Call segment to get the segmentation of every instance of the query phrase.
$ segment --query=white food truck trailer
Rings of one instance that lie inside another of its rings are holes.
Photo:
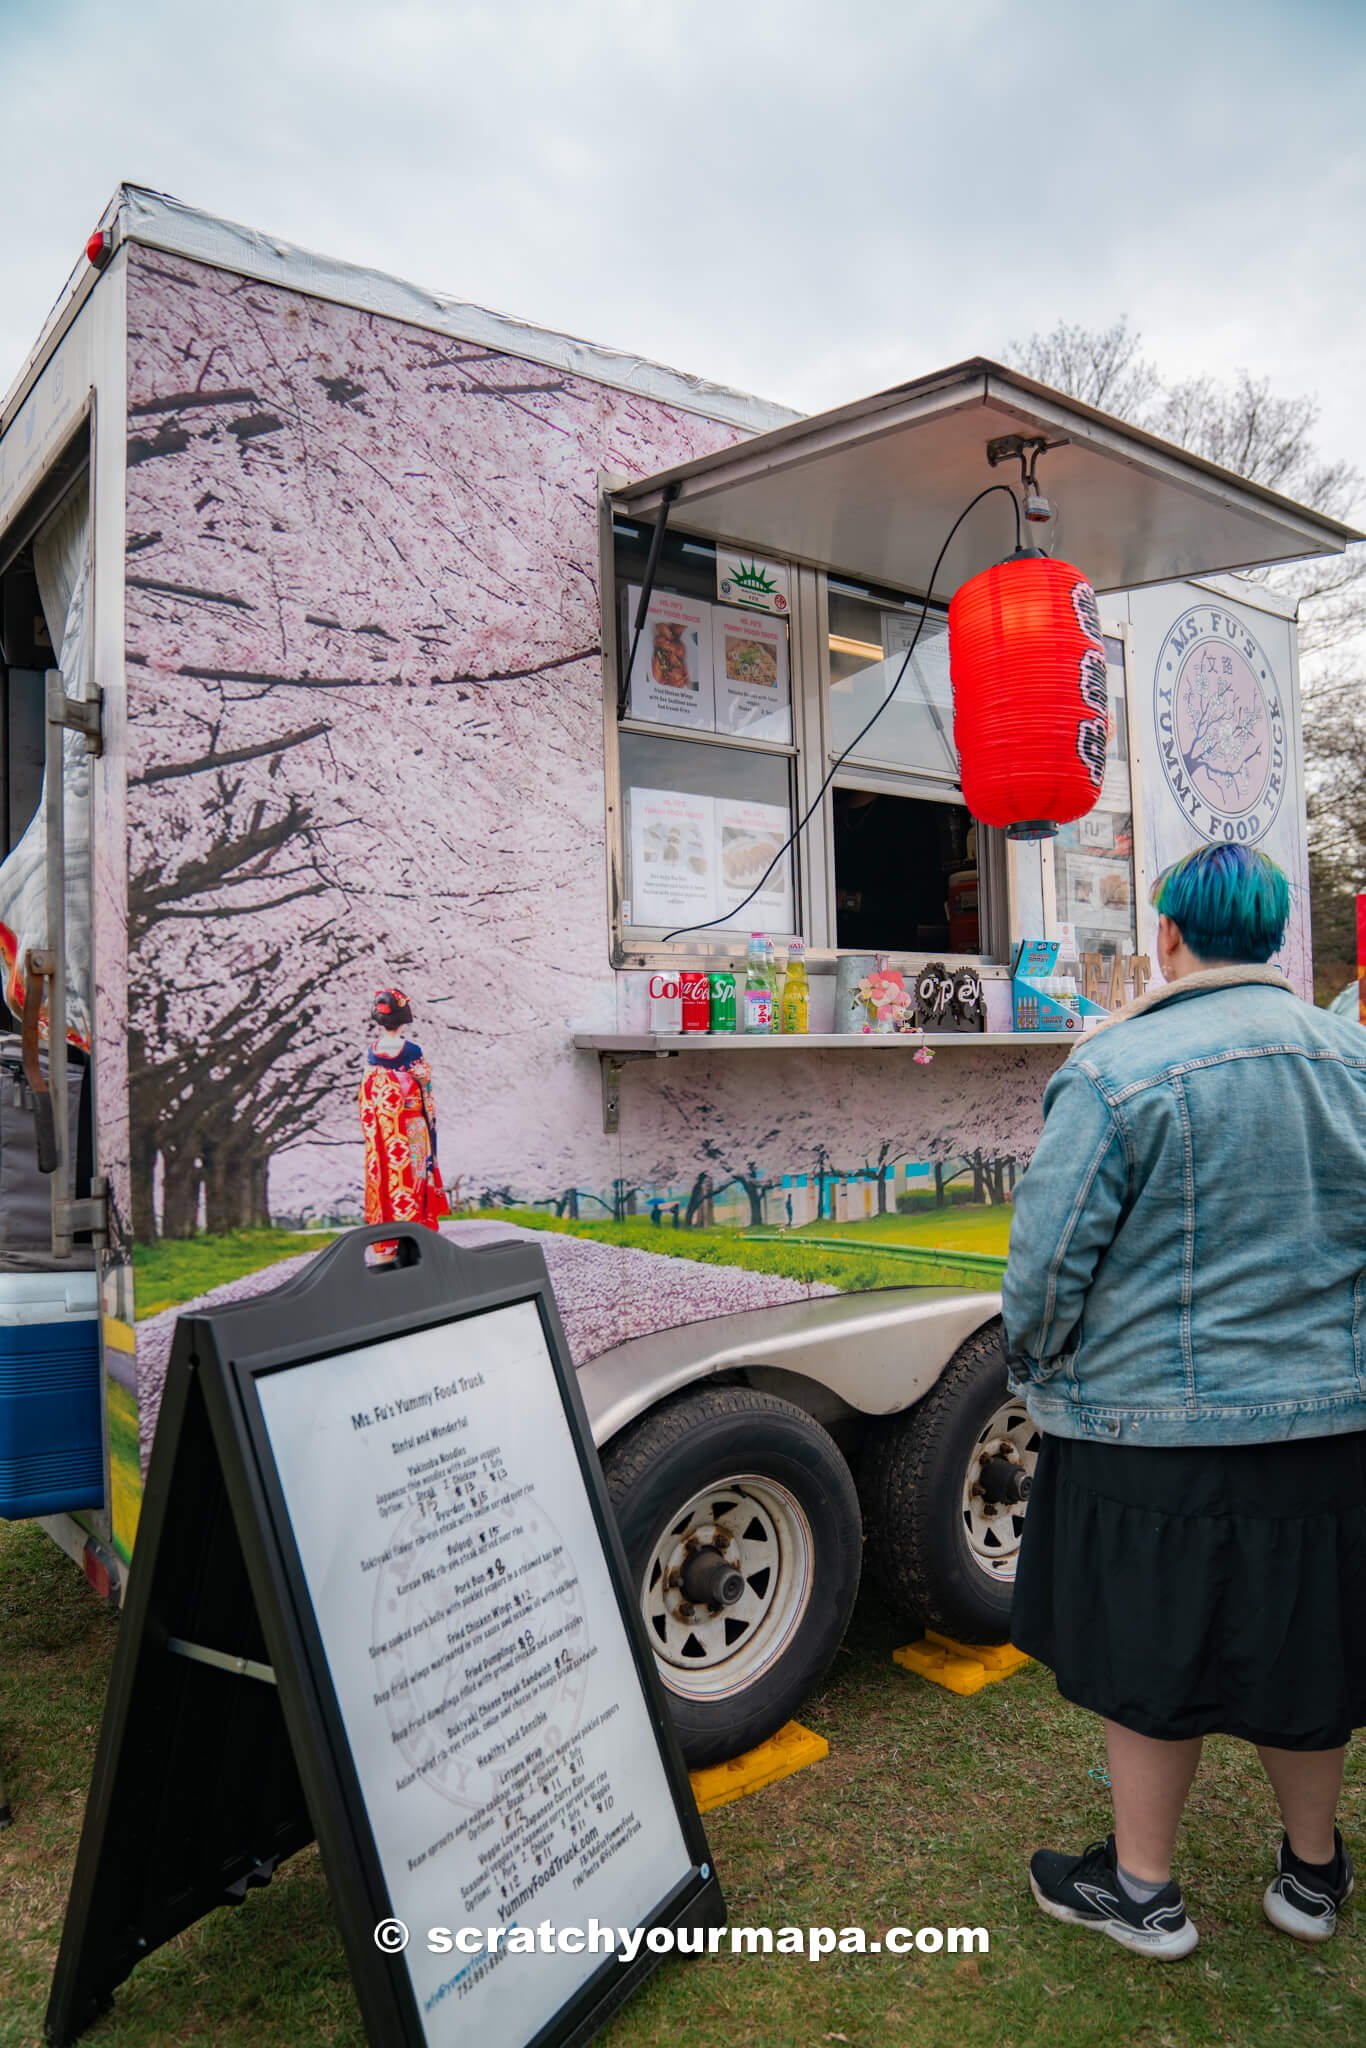
[[[266,1290],[325,1232],[362,1218],[365,1155],[356,1103],[376,989],[400,988],[433,1079],[441,1170],[463,1242],[534,1230],[545,1250],[662,1673],[691,1763],[733,1755],[779,1728],[825,1670],[849,1617],[864,1555],[920,1618],[962,1639],[1002,1640],[1036,1440],[1005,1382],[997,1295],[1011,1189],[1037,1138],[1041,1092],[1068,1042],[1013,1030],[1009,965],[1018,938],[1058,939],[1110,1002],[1151,957],[1151,876],[1202,839],[1254,840],[1289,870],[1297,901],[1281,964],[1310,992],[1304,809],[1293,616],[1239,570],[1343,548],[1352,530],[993,363],[975,359],[807,419],[695,378],[315,256],[135,187],[119,190],[0,413],[0,578],[4,756],[0,939],[11,1020],[4,1087],[15,1116],[52,1113],[40,1232],[0,1218],[0,1513],[36,1515],[111,1594],[125,1579],[177,1306]],[[1042,545],[1079,565],[1101,593],[1110,681],[1110,758],[1096,811],[1042,844],[1014,843],[968,817],[952,743],[944,612],[954,588],[1014,545],[1006,498],[985,498],[925,584],[953,520],[989,481],[1020,481],[1031,464],[1054,512]],[[751,931],[807,946],[812,1024],[807,1036],[686,1035],[652,1028],[649,988],[684,967],[742,970]],[[847,1026],[853,978],[879,958],[908,977],[932,960],[981,972],[987,1028],[890,1035]],[[12,1133],[0,1162],[0,1207],[32,1167]]]

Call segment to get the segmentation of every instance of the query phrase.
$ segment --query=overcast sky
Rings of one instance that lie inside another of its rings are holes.
[[[1248,369],[1321,402],[1321,446],[1366,468],[1363,229],[1366,219],[1366,4],[1361,0],[1156,0],[1122,7],[1095,0],[727,0],[384,0],[0,0],[6,203],[0,224],[0,391],[10,383],[113,187],[129,179],[313,248],[813,410],[1070,320],[1103,326],[1125,313],[1169,374]]]

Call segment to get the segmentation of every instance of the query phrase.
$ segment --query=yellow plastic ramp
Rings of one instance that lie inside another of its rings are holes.
[[[826,1758],[829,1748],[827,1740],[793,1720],[762,1744],[722,1764],[690,1772],[692,1787],[699,1812],[705,1812],[742,1798]]]
[[[1009,1644],[993,1646],[963,1644],[932,1631],[927,1631],[923,1638],[893,1651],[893,1662],[961,1696],[971,1696],[986,1686],[1008,1677],[1031,1662],[1029,1657]]]

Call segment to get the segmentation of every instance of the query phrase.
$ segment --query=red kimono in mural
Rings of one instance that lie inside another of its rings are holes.
[[[422,1223],[434,1228],[446,1210],[436,1160],[436,1120],[431,1071],[419,1045],[383,1031],[368,1051],[366,1071],[360,1086],[359,1107],[365,1146],[365,1219],[367,1223],[406,1221]]]

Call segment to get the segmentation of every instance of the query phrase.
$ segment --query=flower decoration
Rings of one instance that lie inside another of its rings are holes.
[[[914,1008],[913,998],[906,989],[901,974],[893,970],[879,970],[863,978],[857,986],[856,996],[865,1006],[873,1021],[865,1030],[880,1029],[885,1032],[895,1032],[902,1027]]]

